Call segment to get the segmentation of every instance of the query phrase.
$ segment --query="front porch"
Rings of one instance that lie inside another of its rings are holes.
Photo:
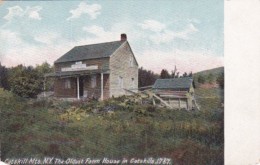
[[[95,71],[77,71],[63,72],[59,72],[53,73],[46,75],[46,78],[55,78],[54,85],[54,96],[61,99],[72,100],[78,99],[77,100],[89,98],[93,98],[101,100],[107,99],[109,96],[109,71],[103,71],[97,70]]]

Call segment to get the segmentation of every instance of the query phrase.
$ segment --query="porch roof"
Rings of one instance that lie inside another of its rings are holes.
[[[102,70],[98,69],[96,70],[92,70],[78,71],[74,71],[58,72],[50,73],[43,75],[46,77],[75,77],[87,75],[98,74],[102,73],[107,74],[109,73],[109,70]]]

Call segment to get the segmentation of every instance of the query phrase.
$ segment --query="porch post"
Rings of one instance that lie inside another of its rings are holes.
[[[77,77],[77,99],[80,99],[79,84],[79,77]]]
[[[180,97],[179,99],[179,111],[180,109],[180,103],[181,105]]]
[[[101,100],[103,100],[103,73],[101,73]]]

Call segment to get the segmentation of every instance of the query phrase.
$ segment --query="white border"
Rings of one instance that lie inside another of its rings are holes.
[[[225,165],[253,165],[260,164],[260,0],[225,0],[225,8],[224,6],[225,14],[224,24],[225,30],[225,79]]]

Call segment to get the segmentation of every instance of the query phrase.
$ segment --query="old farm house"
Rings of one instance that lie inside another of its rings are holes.
[[[188,77],[183,77],[185,78],[181,78],[161,79],[157,79],[154,85],[153,84],[153,89],[154,93],[164,100],[166,102],[173,108],[184,109],[191,110],[196,107],[195,106],[196,103],[194,97],[194,87],[192,78]]]
[[[117,41],[89,45],[79,46],[75,47],[55,61],[54,64],[55,72],[45,76],[55,78],[54,87],[54,96],[58,98],[70,98],[74,99],[89,98],[96,98],[102,100],[113,96],[117,97],[118,96],[127,94],[127,90],[138,89],[138,64],[129,44],[126,34],[121,34],[121,40]]]

